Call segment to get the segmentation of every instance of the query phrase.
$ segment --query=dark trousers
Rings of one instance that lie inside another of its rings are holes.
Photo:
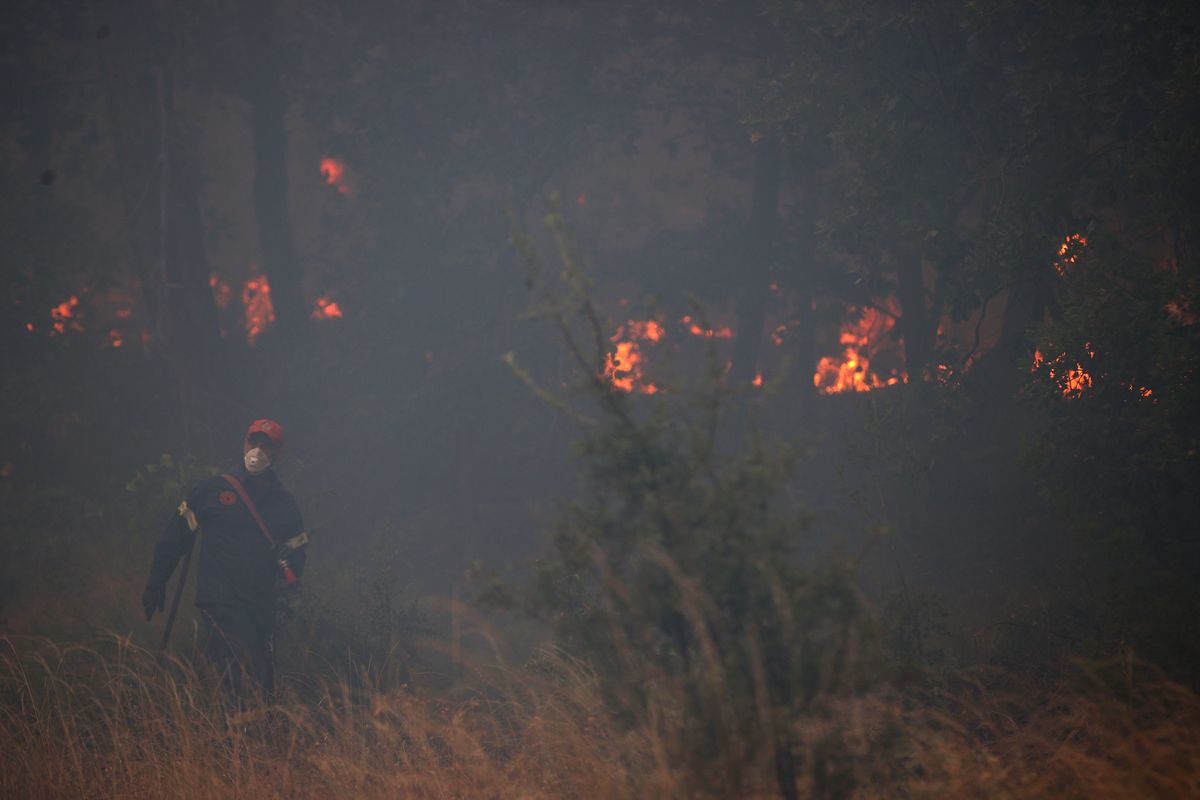
[[[207,605],[199,607],[204,626],[204,655],[211,666],[217,670],[229,698],[242,708],[254,694],[269,699],[274,690],[274,673],[271,641],[273,614],[265,610],[239,605]]]

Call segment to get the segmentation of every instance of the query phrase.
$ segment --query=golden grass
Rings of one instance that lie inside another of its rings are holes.
[[[56,647],[43,641],[0,639],[0,796],[30,798],[260,798],[638,798],[704,796],[706,790],[690,779],[694,765],[679,761],[679,715],[672,712],[671,691],[651,692],[645,722],[622,726],[606,709],[598,683],[587,669],[560,654],[546,653],[538,670],[496,672],[494,681],[477,680],[453,698],[424,696],[421,689],[353,688],[341,682],[287,692],[275,706],[230,714],[205,680],[173,661],[163,664],[119,638],[94,648]],[[859,797],[1089,797],[1200,797],[1200,702],[1194,693],[1130,664],[1116,692],[1111,677],[1080,671],[1056,688],[1025,694],[961,680],[956,691],[931,694],[921,704],[884,689],[860,697],[832,698],[802,720],[786,721],[797,761],[796,792],[801,798],[831,793],[828,777],[803,771],[817,749],[838,746]],[[769,753],[744,765],[743,797],[778,796]]]

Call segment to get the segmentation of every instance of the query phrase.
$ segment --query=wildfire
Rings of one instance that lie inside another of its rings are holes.
[[[1087,245],[1087,238],[1081,234],[1071,234],[1065,238],[1058,251],[1058,257],[1054,265],[1057,272],[1061,275],[1065,275],[1070,267],[1077,262],[1080,250]]]
[[[683,317],[680,321],[687,329],[689,333],[695,336],[709,338],[726,339],[730,339],[734,338],[734,334],[731,328],[727,327],[720,327],[715,329],[703,327],[689,315]]]
[[[84,329],[78,318],[78,307],[80,302],[77,295],[71,295],[68,299],[51,308],[52,329],[51,336],[64,334],[68,329],[81,333]]]
[[[644,322],[632,321],[631,319],[628,323],[630,333],[634,338],[643,339],[657,344],[662,339],[665,334],[664,328],[655,320],[649,320]],[[620,335],[620,329],[617,334]]]
[[[1034,352],[1033,370],[1046,369],[1049,378],[1056,381],[1064,397],[1073,397],[1092,387],[1093,383],[1092,377],[1078,361],[1073,368],[1063,368],[1066,364],[1066,353],[1062,354],[1051,360],[1047,360],[1039,349]],[[1089,344],[1084,346],[1088,351],[1089,357],[1094,357],[1095,353]]]
[[[349,189],[345,182],[345,165],[343,161],[330,157],[323,157],[320,162],[320,172],[325,179],[326,184],[336,187],[339,193],[344,194],[349,194]]]
[[[614,388],[627,392],[638,392],[652,395],[658,391],[656,385],[642,383],[643,376],[641,364],[643,359],[637,341],[616,342],[616,352],[607,354],[603,375],[610,380]]]
[[[610,339],[616,346],[615,352],[607,354],[605,366],[601,376],[609,380],[613,387],[621,391],[655,395],[659,390],[656,384],[644,381],[641,342],[658,343],[665,337],[665,330],[661,324],[654,319],[643,321],[629,320],[625,325],[621,325]]]
[[[1047,359],[1040,350],[1035,350],[1031,372],[1045,369],[1049,378],[1057,383],[1063,397],[1073,398],[1092,388],[1094,384],[1093,377],[1081,363],[1077,362],[1073,368],[1064,368],[1068,362],[1066,354],[1061,354],[1053,359]],[[1149,399],[1153,404],[1158,402],[1152,389],[1134,382],[1125,382],[1120,385],[1140,398]],[[1095,359],[1096,352],[1090,342],[1083,345],[1089,361]]]
[[[326,297],[321,297],[316,300],[316,305],[311,315],[313,319],[318,319],[339,318],[344,315],[338,303],[333,301]]]
[[[883,378],[871,369],[871,359],[875,354],[874,350],[895,324],[894,318],[873,308],[865,308],[855,317],[856,308],[851,307],[851,320],[844,325],[839,337],[839,342],[842,347],[840,355],[823,357],[819,360],[813,378],[814,385],[820,393],[863,392],[907,382],[909,376],[901,370],[893,370]]]
[[[242,301],[245,312],[245,321],[248,344],[253,345],[257,337],[263,333],[269,325],[275,321],[275,315],[271,299],[269,283],[266,276],[260,276],[246,281],[242,289]]]

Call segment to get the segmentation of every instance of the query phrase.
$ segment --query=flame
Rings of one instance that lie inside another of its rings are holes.
[[[349,189],[345,182],[345,163],[341,160],[330,157],[323,157],[320,162],[320,172],[325,179],[326,184],[336,187],[339,193],[344,194],[349,194]]]
[[[313,319],[318,319],[339,318],[344,315],[338,303],[330,300],[326,297],[321,297],[316,300],[316,305],[311,315]]]
[[[871,371],[870,365],[873,349],[896,323],[894,318],[874,308],[864,308],[854,320],[856,308],[850,307],[852,320],[844,325],[839,338],[842,351],[840,355],[822,357],[819,361],[813,376],[814,385],[820,393],[863,392],[907,382],[909,377],[902,371],[895,371],[883,378]]]
[[[751,384],[756,387],[761,387],[763,384],[763,377],[761,372],[757,372]]]
[[[1064,353],[1051,360],[1047,360],[1040,350],[1035,350],[1032,371],[1045,368],[1050,379],[1056,381],[1063,396],[1068,397],[1073,397],[1092,387],[1093,383],[1092,377],[1078,361],[1073,368],[1062,369],[1066,364],[1066,354]],[[1084,346],[1088,353],[1089,357],[1094,358],[1095,352],[1089,343]]]
[[[78,318],[79,299],[77,295],[71,295],[68,299],[51,308],[52,329],[51,336],[64,334],[67,329],[81,333],[84,329]]]
[[[613,387],[621,391],[655,395],[659,390],[657,386],[644,380],[642,365],[644,361],[640,342],[658,343],[665,337],[665,328],[657,321],[652,319],[644,321],[629,320],[625,325],[621,325],[610,339],[616,346],[616,352],[606,354],[606,363],[600,376],[609,380]]]
[[[124,342],[123,336],[119,330],[115,329],[111,329],[109,332],[109,345],[114,348],[119,348],[123,346]]]
[[[269,325],[276,321],[271,300],[269,283],[265,275],[247,280],[244,284],[242,290],[242,301],[245,311],[245,320],[248,344],[253,345],[257,337],[263,333]]]
[[[1060,275],[1065,275],[1070,267],[1077,262],[1080,249],[1087,245],[1087,238],[1080,233],[1068,235],[1058,249],[1058,258],[1053,265]]]
[[[665,334],[664,328],[655,320],[650,320],[643,322],[631,321],[628,322],[630,333],[633,337],[647,340],[654,343],[659,343]]]
[[[627,392],[633,392],[642,378],[641,362],[642,358],[637,342],[625,341],[616,343],[616,352],[607,354],[603,375],[610,380],[614,388]]]
[[[689,315],[681,318],[680,322],[687,327],[688,332],[694,336],[710,338],[725,339],[730,339],[734,338],[733,331],[727,326],[714,329],[708,328],[704,328]]]

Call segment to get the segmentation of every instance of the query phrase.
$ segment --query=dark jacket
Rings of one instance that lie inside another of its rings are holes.
[[[200,527],[200,552],[195,602],[197,606],[242,605],[268,609],[274,604],[274,587],[279,574],[278,557],[249,511],[232,486],[220,475],[203,482],[187,499],[187,505],[196,514]],[[230,473],[241,481],[267,527],[278,548],[304,530],[301,514],[293,497],[281,484],[273,469],[254,477],[240,467]],[[183,517],[175,513],[156,544],[148,585],[166,585],[179,560],[191,545],[192,533]],[[301,575],[305,561],[305,547],[285,554],[296,575]]]

